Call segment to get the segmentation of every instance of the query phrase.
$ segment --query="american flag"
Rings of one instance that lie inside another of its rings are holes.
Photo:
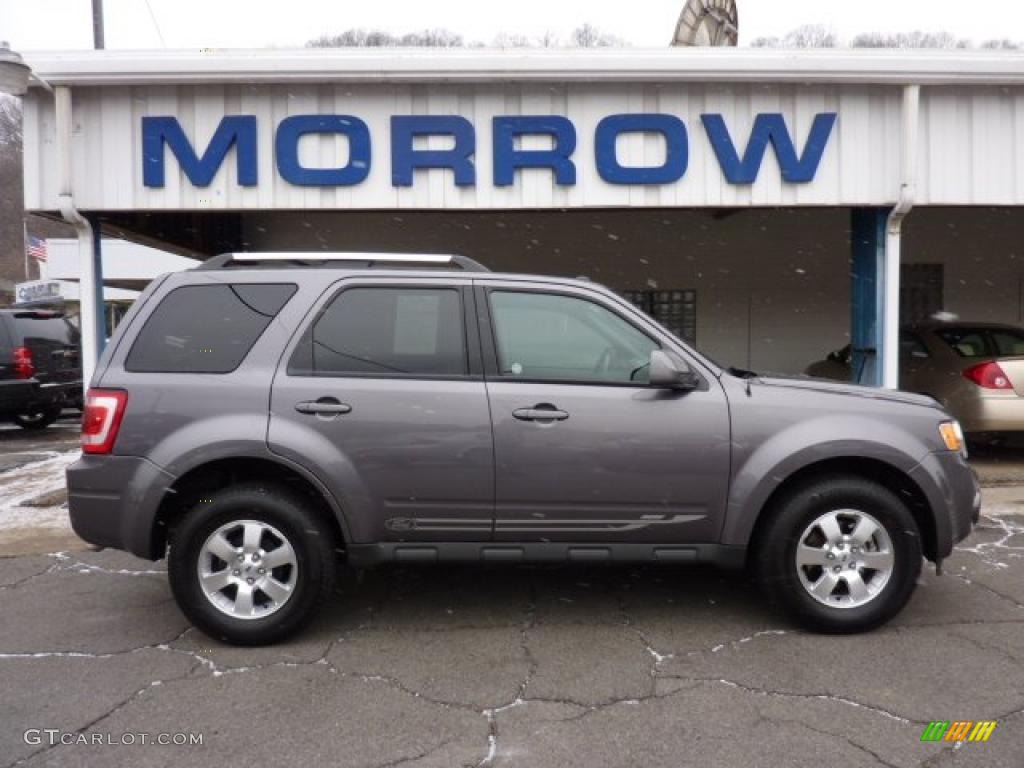
[[[29,236],[27,239],[26,249],[27,255],[39,261],[47,261],[47,243],[45,239]]]

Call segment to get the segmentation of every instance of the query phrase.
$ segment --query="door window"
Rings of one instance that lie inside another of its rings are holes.
[[[504,291],[494,291],[489,295],[494,323],[500,376],[516,379],[646,384],[648,380],[648,366],[651,352],[660,345],[615,313],[594,302],[566,295]]]
[[[342,290],[323,310],[304,335],[289,364],[288,374],[333,376],[366,375],[460,376],[467,374],[467,360],[460,294],[455,289],[366,287]]]
[[[1014,356],[1024,356],[1024,333],[1011,329],[994,329],[991,334],[992,339],[997,353],[999,357]]]

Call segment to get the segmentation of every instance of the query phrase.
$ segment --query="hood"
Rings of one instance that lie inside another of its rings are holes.
[[[749,380],[751,384],[813,391],[816,392],[858,397],[931,407],[941,409],[941,405],[930,396],[898,390],[894,390],[837,382],[804,376],[789,376],[778,374],[765,374]]]

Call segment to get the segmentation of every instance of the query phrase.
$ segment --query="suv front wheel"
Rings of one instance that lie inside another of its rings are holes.
[[[793,490],[777,503],[756,547],[754,564],[756,575],[766,591],[805,627],[821,632],[850,633],[868,630],[883,624],[900,611],[912,595],[921,569],[922,547],[916,522],[905,504],[887,488],[869,480],[851,476],[831,476]]]
[[[261,645],[281,640],[301,628],[332,591],[335,577],[333,537],[319,517],[309,510],[308,501],[284,487],[247,484],[225,489],[197,502],[172,534],[168,566],[170,584],[177,603],[193,624],[210,636],[240,645]]]

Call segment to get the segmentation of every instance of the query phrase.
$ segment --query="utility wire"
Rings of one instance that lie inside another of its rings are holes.
[[[150,3],[150,0],[145,0],[145,4],[148,10],[150,16],[163,48],[167,47],[159,24]]]

